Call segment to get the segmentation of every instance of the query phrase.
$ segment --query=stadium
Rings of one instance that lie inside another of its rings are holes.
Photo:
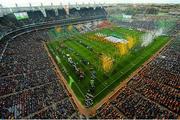
[[[48,5],[41,4],[37,6],[33,6],[30,2],[28,6],[21,7],[17,4],[13,7],[7,7],[0,4],[0,86],[0,118],[3,119],[98,119],[180,119],[180,36],[180,19],[179,15],[180,4],[96,4],[95,2],[86,4],[69,4],[65,5],[61,4],[55,5],[52,3]]]

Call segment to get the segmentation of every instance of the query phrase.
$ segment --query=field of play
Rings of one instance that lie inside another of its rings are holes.
[[[166,43],[168,42],[169,38],[166,36],[160,36],[156,38],[150,43],[146,47],[142,46],[142,42],[141,37],[146,33],[135,30],[116,27],[112,27],[81,34],[76,33],[77,31],[70,37],[66,39],[60,39],[53,40],[47,43],[48,48],[52,56],[56,62],[59,68],[68,82],[68,86],[73,90],[76,96],[82,104],[88,107],[93,106],[101,100],[125,79],[134,71],[139,67]],[[107,37],[114,40],[120,40],[115,42],[108,41]]]

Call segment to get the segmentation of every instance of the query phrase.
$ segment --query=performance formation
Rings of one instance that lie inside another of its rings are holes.
[[[30,5],[25,7],[18,6],[18,4],[14,7],[6,7],[0,4],[0,102],[0,118],[3,119],[180,119],[180,10],[180,4],[98,4],[94,3],[92,4],[44,5],[42,2],[40,6],[34,6]]]

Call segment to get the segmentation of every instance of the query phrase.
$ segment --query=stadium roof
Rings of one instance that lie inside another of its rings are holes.
[[[96,3],[97,4],[101,3],[101,4],[105,3],[109,4],[109,3],[113,4],[114,3],[180,3],[180,1],[178,0],[160,0],[162,1],[156,0],[0,0],[0,4],[4,7],[15,7],[17,3],[19,7],[25,7],[29,6],[30,3],[33,6],[40,6],[42,2],[44,6],[45,5],[51,5],[52,2],[53,5],[57,5],[61,4],[63,5],[74,4],[90,4],[88,3],[92,4]]]

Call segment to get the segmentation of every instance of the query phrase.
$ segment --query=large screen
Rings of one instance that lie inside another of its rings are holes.
[[[17,20],[28,19],[29,18],[27,12],[21,12],[19,13],[14,13],[15,16]]]

